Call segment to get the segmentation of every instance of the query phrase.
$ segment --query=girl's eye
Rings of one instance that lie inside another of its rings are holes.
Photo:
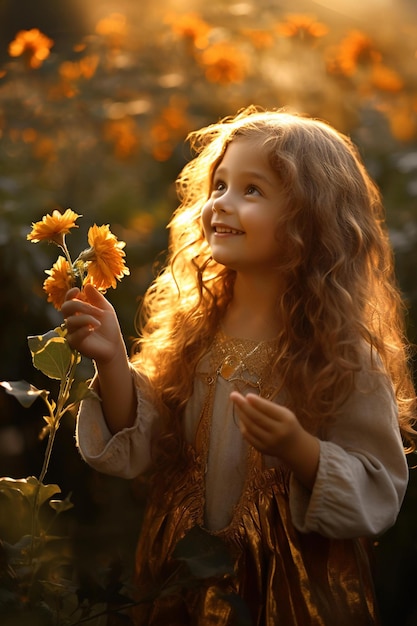
[[[219,180],[220,181],[214,181],[213,183],[212,190],[215,191],[224,191],[226,187],[225,183],[223,181]]]
[[[246,192],[249,195],[256,195],[260,193],[259,189],[255,186],[253,185],[251,185],[247,187]]]

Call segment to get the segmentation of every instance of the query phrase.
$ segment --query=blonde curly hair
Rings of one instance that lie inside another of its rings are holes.
[[[324,122],[280,110],[266,111],[250,106],[234,116],[190,134],[189,139],[196,156],[184,168],[176,182],[180,203],[169,224],[170,236],[167,264],[144,295],[139,318],[139,335],[132,359],[149,378],[154,399],[167,420],[167,429],[180,435],[181,414],[192,392],[196,364],[208,348],[232,297],[235,272],[214,261],[202,229],[201,211],[209,196],[213,174],[230,142],[239,136],[261,140],[281,184],[286,200],[282,216],[282,224],[291,254],[282,259],[280,268],[286,287],[279,300],[280,333],[274,367],[279,368],[279,379],[292,408],[305,426],[313,430],[332,416],[354,389],[356,373],[366,367],[388,374],[393,383],[399,410],[399,423],[405,441],[412,447],[415,395],[408,365],[408,346],[404,332],[404,315],[402,299],[395,280],[392,251],[384,223],[384,212],[379,191],[367,172],[352,141]],[[364,358],[364,346],[369,349],[369,358]]]

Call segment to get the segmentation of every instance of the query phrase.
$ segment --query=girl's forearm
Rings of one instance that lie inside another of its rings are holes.
[[[293,445],[288,445],[284,453],[280,455],[286,463],[298,481],[308,489],[312,489],[314,484],[318,468],[320,456],[320,443],[318,438],[302,430]]]
[[[99,391],[102,403],[103,413],[107,424],[110,431],[114,434],[125,428],[132,426],[135,420],[137,407],[136,394],[133,377],[131,373],[127,356],[125,350],[121,348],[110,361],[103,363],[96,363],[98,375]]]

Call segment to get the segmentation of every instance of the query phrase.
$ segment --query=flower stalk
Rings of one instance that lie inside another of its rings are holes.
[[[75,383],[77,367],[81,360],[81,354],[70,347],[65,324],[42,335],[27,337],[34,367],[51,379],[58,380],[59,384],[56,400],[51,399],[48,390],[36,388],[25,381],[4,381],[0,383],[7,393],[14,395],[24,407],[29,408],[38,397],[42,399],[47,409],[43,418],[46,423],[40,435],[41,439],[48,436],[39,478],[32,476],[24,479],[0,478],[0,491],[8,495],[11,502],[11,511],[20,510],[23,498],[27,505],[27,523],[30,534],[25,536],[14,546],[10,546],[10,555],[18,554],[10,563],[7,571],[10,575],[7,584],[15,599],[17,611],[26,614],[33,610],[34,616],[48,604],[48,611],[54,615],[53,623],[59,625],[64,623],[61,618],[64,597],[68,592],[66,586],[68,582],[57,567],[57,555],[49,556],[50,546],[57,539],[47,533],[47,529],[42,527],[40,512],[42,506],[48,501],[56,515],[72,507],[69,496],[63,500],[49,500],[61,490],[58,485],[45,484],[58,429],[65,413],[73,411],[82,399],[96,394],[88,387],[88,380]],[[33,224],[27,239],[32,242],[48,241],[54,243],[62,252],[51,269],[46,271],[47,277],[43,284],[43,288],[54,307],[59,310],[65,299],[67,291],[78,282],[81,293],[76,297],[83,298],[83,285],[90,283],[103,292],[110,287],[116,288],[118,280],[130,273],[125,264],[124,242],[118,241],[107,225],[91,227],[88,232],[89,247],[72,260],[65,238],[77,226],[75,222],[80,216],[70,209],[62,213],[57,210]],[[49,578],[44,570],[49,558],[50,562]],[[76,624],[72,616],[69,622],[65,616],[65,624]],[[0,558],[2,547],[6,543],[0,540]],[[62,564],[66,563],[66,556],[62,554]]]

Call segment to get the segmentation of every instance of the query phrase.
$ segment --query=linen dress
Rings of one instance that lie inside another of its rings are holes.
[[[172,556],[177,543],[192,527],[199,526],[222,539],[234,563],[235,575],[204,581],[195,588],[176,595],[167,595],[139,604],[133,613],[137,626],[231,626],[236,622],[230,594],[236,594],[245,602],[254,626],[362,626],[379,623],[373,589],[370,553],[371,540],[394,524],[407,487],[408,471],[398,426],[396,402],[391,388],[384,376],[376,372],[361,373],[357,378],[356,389],[320,436],[320,457],[316,481],[311,491],[304,488],[276,458],[262,455],[243,440],[229,396],[232,390],[258,392],[279,402],[273,395],[273,380],[264,386],[274,342],[257,343],[228,337],[219,333],[209,353],[198,363],[193,393],[186,407],[183,424],[184,461],[164,472],[155,471],[136,554],[136,585],[139,599],[144,598],[173,575],[178,564]],[[135,424],[112,436],[106,424],[99,401],[90,398],[82,403],[77,426],[77,441],[82,457],[98,471],[132,479],[151,466],[150,438],[158,416],[141,387],[143,378],[131,367],[137,386],[138,410]]]

